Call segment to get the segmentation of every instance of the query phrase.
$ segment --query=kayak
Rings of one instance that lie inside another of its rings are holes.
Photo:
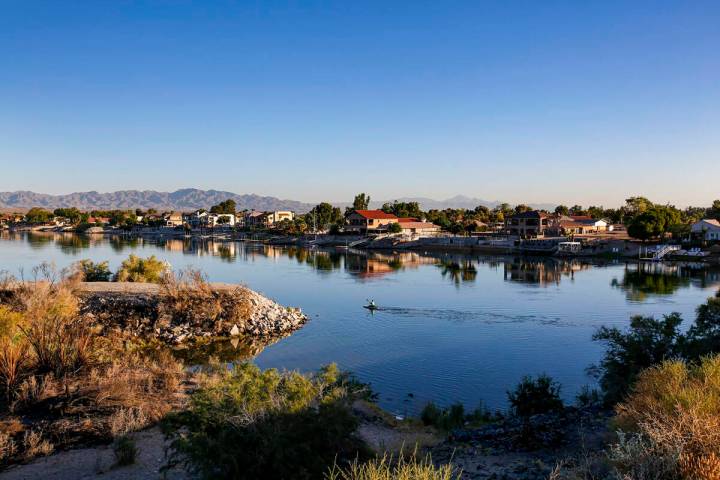
[[[375,305],[364,305],[363,308],[367,309],[372,311],[375,310],[379,309],[379,307]]]

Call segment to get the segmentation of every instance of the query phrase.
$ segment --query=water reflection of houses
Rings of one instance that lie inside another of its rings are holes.
[[[365,279],[381,277],[404,269],[413,268],[417,268],[423,265],[432,265],[438,263],[436,258],[423,256],[415,252],[404,252],[395,254],[367,253],[348,253],[345,259],[345,269],[352,275]]]
[[[532,284],[543,286],[556,285],[560,284],[562,277],[574,278],[575,273],[592,268],[592,265],[578,260],[568,260],[546,259],[538,260],[518,257],[504,263],[504,280]]]

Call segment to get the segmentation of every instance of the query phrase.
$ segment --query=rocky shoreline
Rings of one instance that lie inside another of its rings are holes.
[[[284,336],[303,326],[309,318],[298,308],[284,307],[262,295],[243,286],[223,283],[209,283],[206,290],[199,294],[193,290],[174,292],[175,298],[170,298],[170,293],[161,285],[146,283],[118,282],[80,282],[76,288],[81,314],[90,318],[106,332],[116,331],[133,337],[154,338],[169,344],[176,345],[201,339],[242,337],[268,339]],[[172,303],[187,301],[179,306]]]

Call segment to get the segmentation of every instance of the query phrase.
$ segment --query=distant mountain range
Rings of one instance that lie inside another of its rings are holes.
[[[91,210],[132,209],[137,208],[146,209],[188,211],[200,208],[206,208],[232,198],[236,203],[238,210],[260,210],[264,211],[283,210],[290,210],[300,213],[308,212],[314,205],[302,202],[252,194],[238,194],[226,191],[191,189],[182,189],[172,192],[166,192],[129,190],[105,193],[92,192],[80,192],[63,195],[53,195],[37,193],[28,191],[0,192],[0,210],[9,211],[14,210],[26,210],[33,207],[52,209],[64,207],[75,207],[82,210]],[[445,200],[437,200],[421,197],[404,197],[395,199],[400,202],[418,202],[423,210],[454,208],[472,209],[480,205],[492,208],[503,202],[491,201],[459,195]],[[530,204],[535,208],[551,210],[555,208],[555,204]],[[371,201],[371,208],[379,208],[383,203],[395,201]],[[336,203],[337,206],[348,206],[352,203]]]
[[[50,209],[65,207],[75,207],[82,210],[91,210],[132,209],[137,208],[146,209],[188,211],[200,208],[208,208],[225,200],[234,199],[238,210],[249,209],[273,211],[274,210],[290,210],[303,213],[309,211],[314,205],[291,200],[282,200],[274,197],[251,194],[238,194],[224,191],[191,189],[182,189],[172,192],[127,190],[107,193],[89,192],[81,192],[62,195],[43,194],[26,191],[0,192],[0,209],[20,209],[24,210],[34,207]]]

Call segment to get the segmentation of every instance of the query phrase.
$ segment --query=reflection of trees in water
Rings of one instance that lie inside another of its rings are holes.
[[[539,285],[540,286],[555,285],[559,284],[563,276],[574,278],[574,273],[592,268],[593,264],[584,262],[577,260],[562,260],[546,258],[542,259],[534,259],[523,257],[517,257],[504,263],[504,280],[509,281]]]
[[[224,261],[230,263],[234,262],[236,259],[236,255],[235,250],[230,248],[227,246],[220,245],[217,250],[219,258]]]
[[[123,253],[127,249],[133,249],[137,247],[140,243],[138,237],[129,237],[119,236],[113,235],[108,238],[108,243],[112,250],[117,253]]]
[[[55,242],[63,253],[70,254],[76,254],[91,247],[90,237],[85,236],[64,234],[55,236]]]
[[[38,250],[45,248],[55,242],[54,236],[51,234],[35,233],[29,232],[25,237],[27,241],[30,248]],[[21,236],[17,238],[22,238],[22,234],[20,234]]]
[[[717,269],[702,267],[694,267],[690,265],[671,265],[659,263],[640,263],[633,265],[626,265],[622,279],[613,278],[611,286],[624,290],[628,299],[634,301],[642,301],[653,295],[671,295],[681,288],[686,288],[692,284],[702,288],[713,286],[720,282],[720,276]]]
[[[471,260],[446,260],[444,259],[440,261],[439,266],[441,270],[441,275],[450,279],[453,283],[458,284],[468,282],[475,282],[477,275],[477,269]]]

